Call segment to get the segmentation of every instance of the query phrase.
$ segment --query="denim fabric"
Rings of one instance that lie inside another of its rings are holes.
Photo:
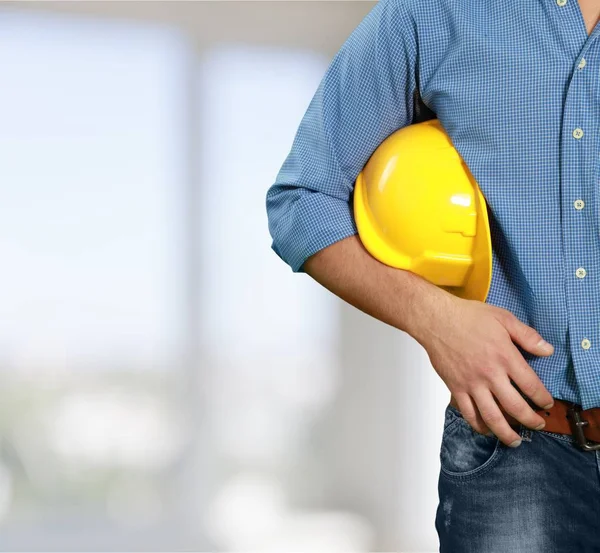
[[[582,451],[570,436],[543,431],[534,431],[522,425],[514,426],[523,441],[517,449],[506,446],[495,436],[485,436],[473,430],[457,409],[448,404],[445,413],[444,427],[440,450],[440,471],[438,485],[439,501],[435,522],[441,553],[600,553],[600,453]]]

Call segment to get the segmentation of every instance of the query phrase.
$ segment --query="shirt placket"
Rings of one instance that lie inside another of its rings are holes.
[[[571,355],[581,402],[585,405],[598,400],[599,377],[596,351],[600,352],[600,328],[598,328],[596,312],[600,304],[600,268],[598,263],[600,246],[596,230],[595,214],[597,210],[596,193],[600,155],[597,136],[598,126],[597,110],[594,105],[597,95],[598,65],[596,54],[599,28],[595,28],[584,44],[575,60],[565,99],[562,124],[561,171],[561,199],[562,229],[566,271],[565,282]],[[568,9],[568,2],[572,11],[563,13],[565,17],[575,17],[579,24],[581,16],[576,0],[555,0],[559,8]],[[571,44],[581,44],[582,38],[577,31],[582,29],[571,18],[571,24],[562,27],[571,33]]]

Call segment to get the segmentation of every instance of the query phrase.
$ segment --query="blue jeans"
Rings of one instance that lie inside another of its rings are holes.
[[[442,553],[600,553],[600,452],[584,452],[575,443],[572,436],[532,430],[522,425],[514,426],[523,441],[517,449],[506,446],[496,436],[485,436],[474,431],[455,406],[447,405],[440,451],[440,471],[438,485],[439,500],[435,522]]]

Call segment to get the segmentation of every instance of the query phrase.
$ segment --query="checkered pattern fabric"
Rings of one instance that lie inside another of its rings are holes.
[[[493,278],[487,302],[508,309],[556,347],[553,356],[540,358],[518,348],[554,397],[581,403],[585,409],[600,405],[600,228],[598,188],[600,144],[600,27],[588,35],[577,0],[484,1],[478,0],[380,0],[347,39],[331,62],[302,119],[290,151],[265,197],[273,250],[298,273],[307,257],[339,240],[357,233],[351,205],[355,178],[378,145],[396,129],[437,116],[479,184],[488,204],[493,248]]]

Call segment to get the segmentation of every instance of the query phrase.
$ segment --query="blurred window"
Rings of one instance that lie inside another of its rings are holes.
[[[169,517],[170,480],[185,442],[175,387],[181,382],[185,292],[184,225],[187,155],[187,80],[190,52],[180,35],[168,28],[98,19],[3,10],[0,20],[0,254],[0,372],[0,520],[3,549],[46,549],[70,547],[128,548],[123,536],[151,530],[159,535]],[[141,537],[141,545],[170,545],[149,532]]]
[[[3,368],[21,372],[170,369],[172,355],[181,340],[181,216],[185,161],[184,49],[179,37],[164,29],[90,19],[4,13],[0,19],[0,258],[2,262],[2,285],[0,289],[0,355]]]
[[[264,197],[289,149],[300,119],[328,64],[322,55],[244,44],[211,48],[199,59],[182,35],[165,26],[4,9],[0,14],[0,343],[0,531],[3,550],[201,548],[202,512],[211,510],[210,539],[222,547],[244,546],[235,533],[240,498],[257,511],[271,513],[262,530],[293,544],[299,535],[281,534],[280,515],[268,501],[290,494],[276,478],[266,479],[253,497],[235,482],[257,482],[255,473],[286,474],[297,466],[309,432],[335,393],[338,352],[337,299],[307,276],[292,276],[289,269],[270,249]],[[306,451],[304,462],[316,467],[320,461]]]

